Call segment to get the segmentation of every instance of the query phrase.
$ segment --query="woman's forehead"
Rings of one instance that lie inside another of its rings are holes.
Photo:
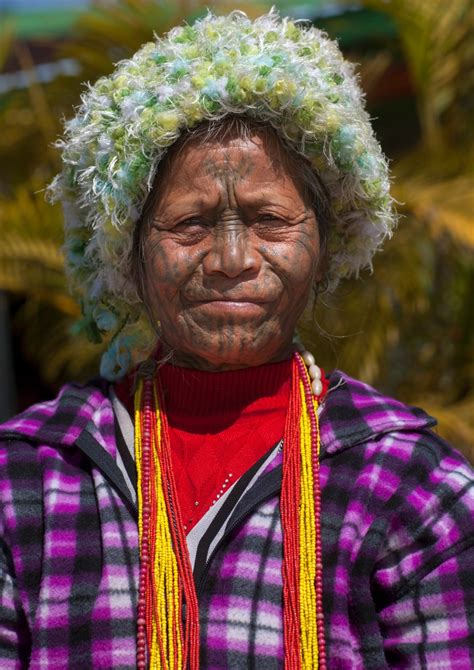
[[[226,188],[231,183],[237,188],[242,188],[249,196],[253,193],[256,197],[263,188],[276,189],[282,188],[294,190],[298,187],[287,166],[288,161],[279,149],[278,144],[265,142],[261,136],[256,135],[248,138],[236,137],[223,141],[189,142],[168,161],[166,168],[161,175],[160,200],[166,201],[171,197],[185,196],[190,193],[216,191]]]
[[[247,137],[238,136],[203,140],[198,139],[189,141],[175,152],[170,153],[162,174],[168,180],[184,174],[191,176],[198,175],[202,177],[208,176],[216,178],[225,177],[231,173],[240,178],[258,178],[260,170],[284,178],[290,174],[290,157],[274,136],[261,132],[257,132]]]

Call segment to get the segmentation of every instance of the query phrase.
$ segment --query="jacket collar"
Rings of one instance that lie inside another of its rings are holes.
[[[376,391],[369,385],[354,379],[336,369],[329,377],[330,385],[320,416],[320,430],[322,449],[322,454],[334,454],[362,443],[379,437],[389,432],[425,430],[436,425],[436,420],[417,407],[412,407]]]

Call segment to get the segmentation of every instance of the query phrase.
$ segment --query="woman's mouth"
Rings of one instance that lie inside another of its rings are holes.
[[[229,314],[245,316],[256,316],[261,315],[265,310],[270,301],[259,300],[252,298],[245,298],[218,298],[206,300],[195,301],[192,306],[215,314]]]

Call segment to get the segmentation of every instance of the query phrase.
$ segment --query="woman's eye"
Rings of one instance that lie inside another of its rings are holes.
[[[199,226],[200,227],[204,227],[208,224],[204,219],[197,217],[191,217],[179,222],[176,226],[182,229],[190,228]]]
[[[279,223],[284,223],[284,221],[282,218],[275,214],[268,213],[266,214],[262,214],[259,218],[259,222],[263,222],[268,223],[272,222]]]

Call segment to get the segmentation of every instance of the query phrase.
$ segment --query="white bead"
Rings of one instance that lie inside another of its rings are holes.
[[[308,351],[304,351],[302,355],[303,360],[307,366],[310,366],[315,364],[315,359],[313,355],[309,352]]]
[[[314,395],[318,396],[321,394],[322,390],[322,384],[320,380],[314,380],[311,385],[312,390]]]
[[[310,365],[308,369],[308,371],[310,375],[313,380],[320,380],[321,378],[321,369],[316,365]]]

